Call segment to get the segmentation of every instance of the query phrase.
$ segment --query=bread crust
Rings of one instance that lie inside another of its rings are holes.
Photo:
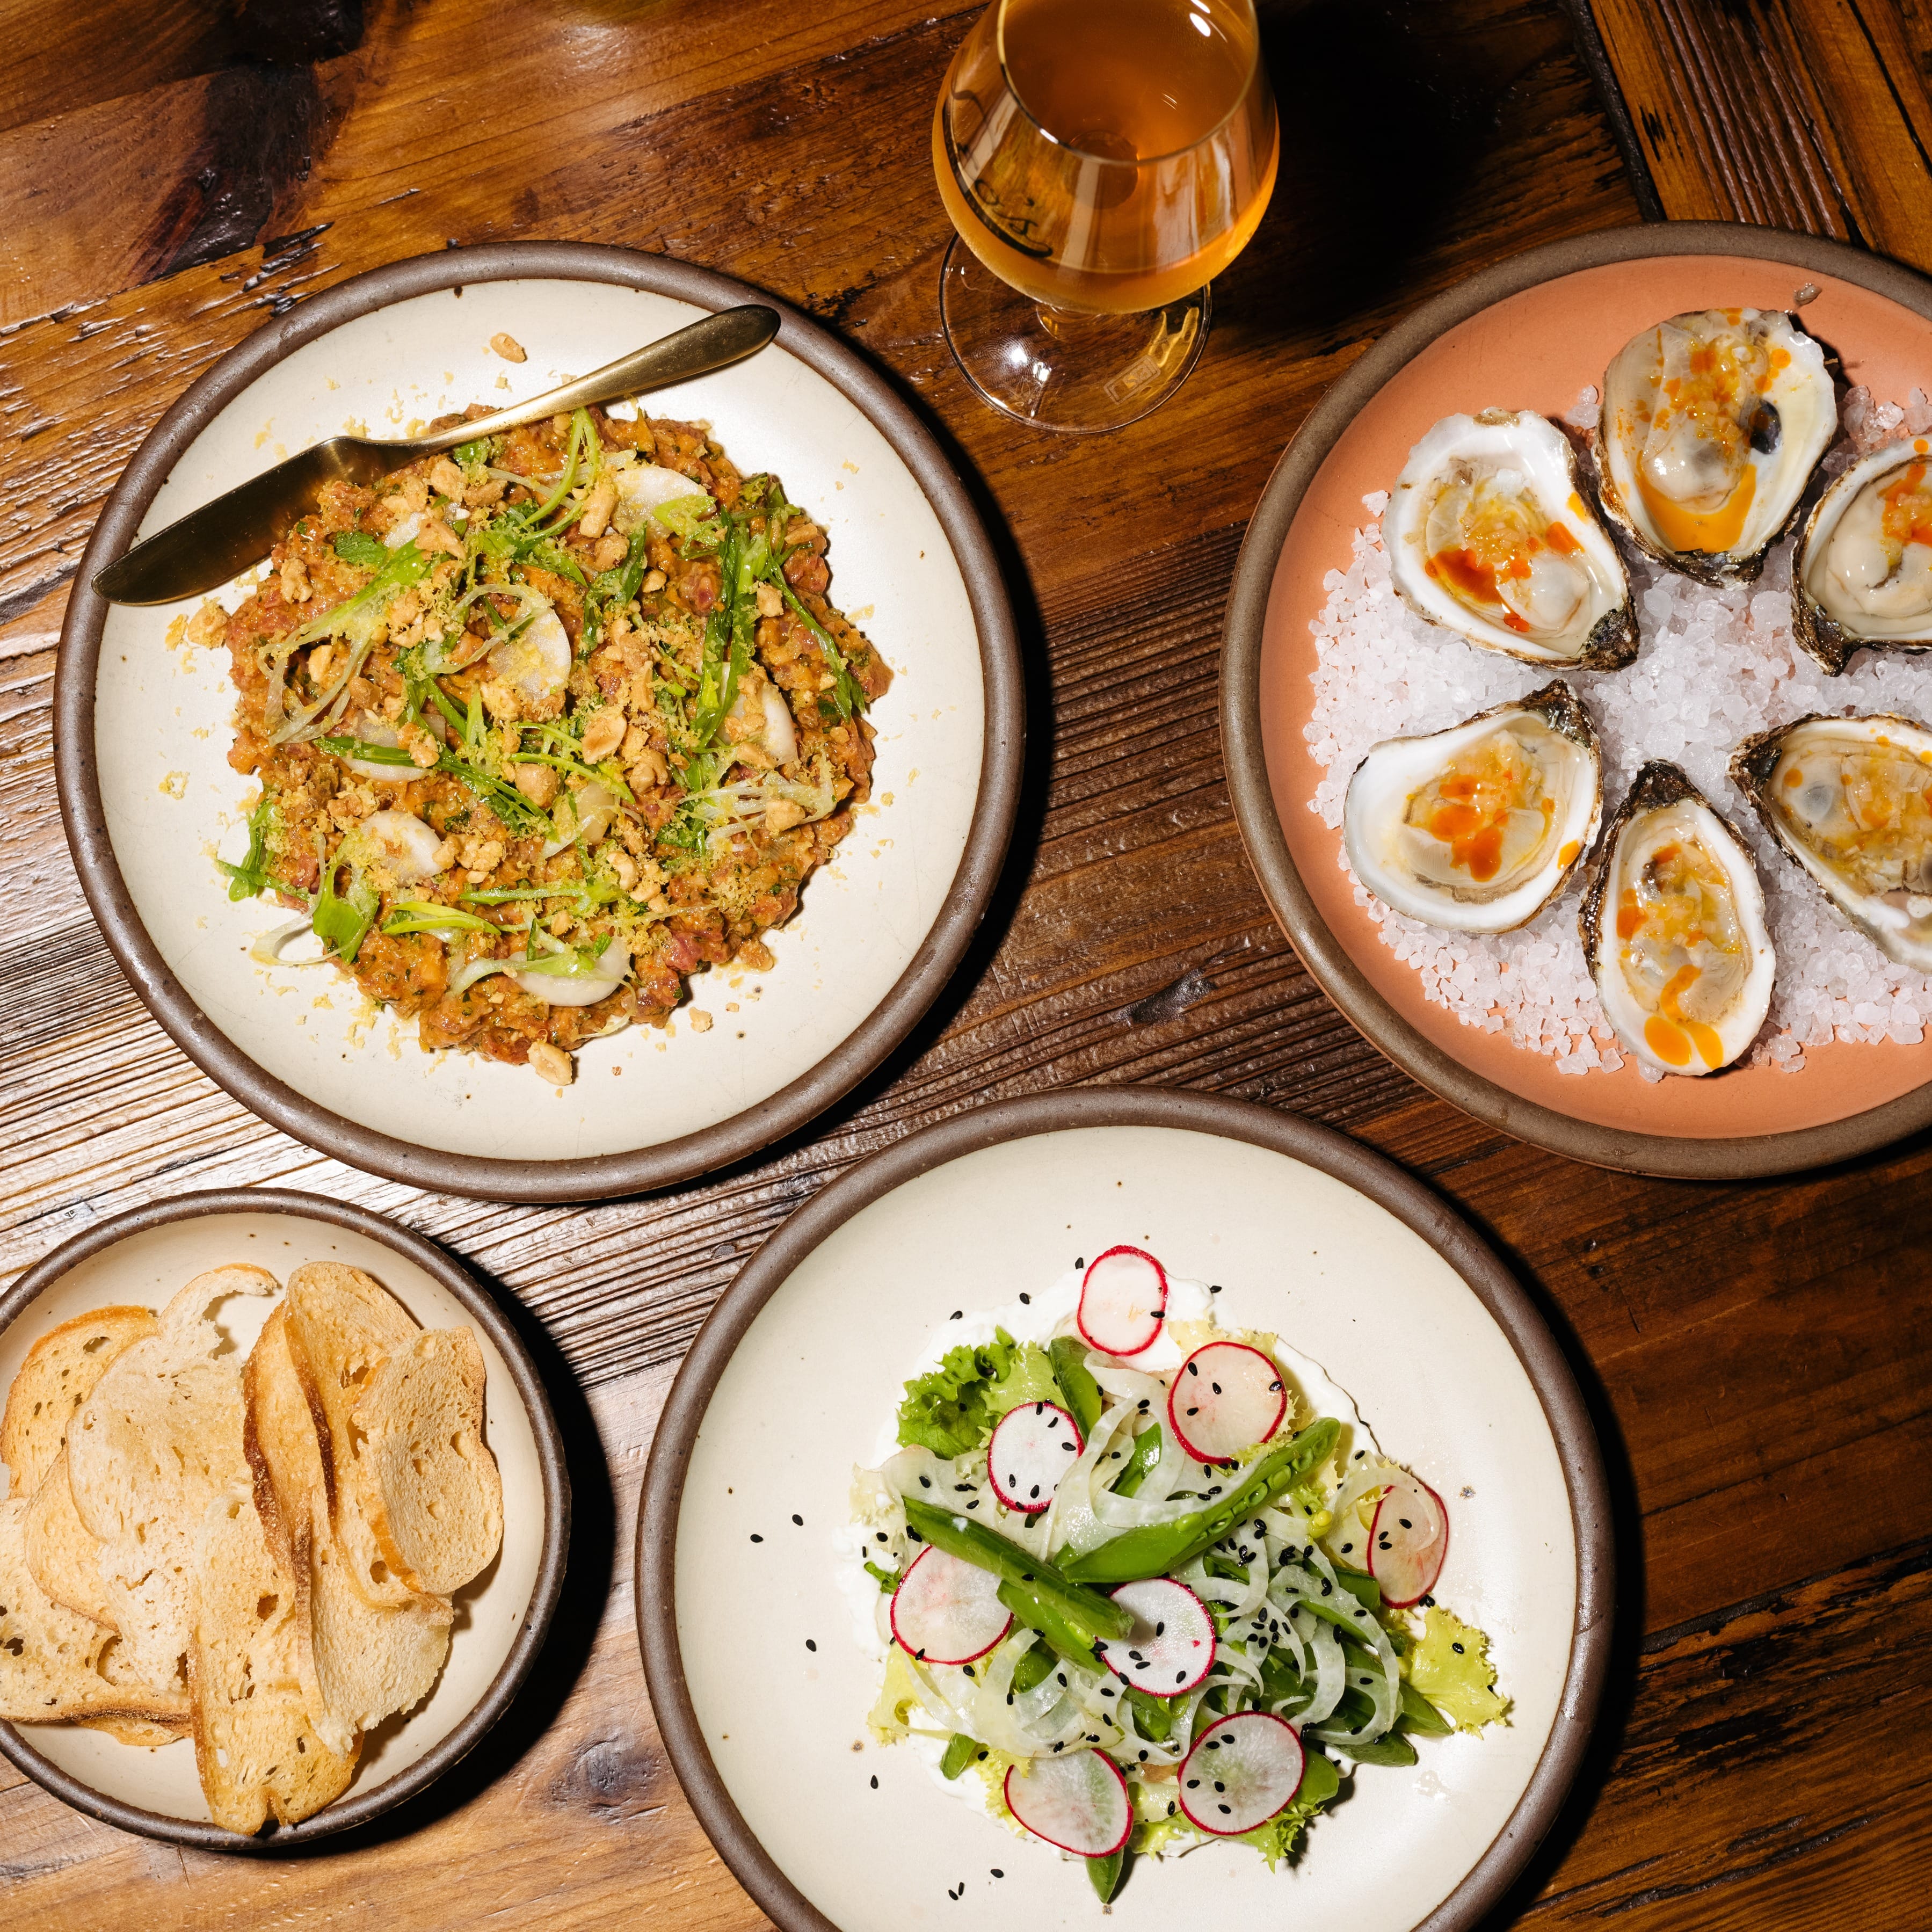
[[[156,1317],[144,1306],[118,1306],[95,1310],[62,1324],[40,1338],[30,1348],[14,1378],[0,1416],[0,1460],[9,1466],[12,1497],[29,1498],[44,1480],[47,1470],[64,1444],[69,1420],[113,1360],[135,1342],[157,1332]]]

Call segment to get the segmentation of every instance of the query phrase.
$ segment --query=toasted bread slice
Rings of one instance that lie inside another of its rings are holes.
[[[25,1524],[28,1504],[22,1498],[0,1502],[0,1718],[18,1722],[64,1722],[111,1719],[158,1727],[171,1736],[188,1715],[185,1699],[150,1697],[108,1678],[103,1667],[116,1641],[112,1632],[54,1602],[41,1591],[26,1561]]]
[[[364,1441],[361,1454],[374,1479],[370,1525],[388,1566],[413,1590],[446,1595],[472,1580],[495,1558],[502,1535],[502,1485],[495,1460],[483,1440],[485,1365],[475,1335],[467,1328],[419,1331],[370,1371],[352,1415]]]
[[[117,1628],[100,1570],[102,1545],[82,1522],[74,1502],[64,1444],[28,1503],[25,1532],[27,1562],[40,1586],[52,1600],[113,1631]]]
[[[332,1538],[341,1552],[339,1568],[372,1605],[400,1608],[420,1594],[392,1571],[370,1526],[377,1505],[377,1490],[352,1414],[368,1378],[386,1354],[408,1344],[421,1331],[407,1312],[374,1280],[358,1270],[337,1264],[311,1263],[296,1269],[290,1278],[286,1306],[289,1352],[317,1426]]]
[[[349,1786],[359,1750],[359,1738],[352,1738],[341,1754],[328,1750],[309,1722],[294,1660],[296,1595],[292,1576],[274,1557],[245,1483],[213,1499],[194,1540],[192,1624],[188,1664],[197,1766],[214,1820],[224,1828],[248,1835],[260,1831],[271,1814],[284,1823],[298,1822],[330,1802]]]
[[[145,1307],[116,1306],[100,1310],[58,1325],[32,1345],[15,1377],[0,1418],[0,1457],[11,1472],[8,1495],[24,1500],[34,1494],[62,1447],[70,1419],[111,1363],[134,1343],[157,1332],[155,1317]]]
[[[316,1734],[332,1751],[346,1755],[356,1732],[416,1704],[433,1688],[447,1653],[452,1612],[446,1598],[404,1590],[399,1604],[372,1604],[350,1572],[352,1562],[334,1536],[321,1438],[326,1426],[296,1370],[290,1306],[272,1314],[250,1354],[244,1378],[247,1412],[244,1444],[254,1476],[254,1494],[268,1544],[291,1577],[296,1610],[292,1638],[295,1667]]]
[[[74,1417],[68,1430],[68,1481],[80,1521],[104,1546],[99,1563],[106,1605],[134,1675],[170,1692],[184,1685],[184,1660],[192,1630],[194,1540],[214,1498],[249,1478],[242,1443],[242,1402],[239,1364],[219,1354],[224,1337],[206,1312],[212,1303],[234,1294],[274,1294],[278,1285],[266,1271],[249,1265],[214,1270],[191,1281],[162,1310],[158,1334],[136,1342],[112,1363]]]

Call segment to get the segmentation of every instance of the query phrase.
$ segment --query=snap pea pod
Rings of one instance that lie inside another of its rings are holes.
[[[1354,1743],[1345,1741],[1337,1742],[1334,1748],[1358,1763],[1391,1766],[1413,1766],[1418,1760],[1414,1748],[1405,1738],[1393,1732],[1372,1742]]]
[[[1071,1582],[1055,1568],[984,1526],[909,1498],[904,1503],[908,1523],[928,1544],[1028,1588],[1068,1623],[1096,1636],[1125,1636],[1131,1633],[1134,1622],[1130,1612],[1098,1592]]]
[[[1054,1377],[1084,1438],[1090,1434],[1102,1413],[1104,1402],[1098,1384],[1086,1366],[1086,1348],[1074,1337],[1058,1337],[1049,1344],[1048,1355]]]
[[[1322,1466],[1333,1452],[1340,1426],[1333,1418],[1325,1418],[1253,1464],[1229,1495],[1202,1509],[1168,1522],[1137,1526],[1063,1564],[1064,1576],[1072,1583],[1114,1583],[1164,1576],[1225,1538],[1244,1516],[1266,1506],[1276,1495]]]
[[[1366,1609],[1372,1612],[1382,1607],[1382,1593],[1378,1585],[1373,1578],[1364,1574],[1337,1566],[1335,1572],[1336,1581]]]
[[[1164,1438],[1162,1426],[1156,1422],[1138,1436],[1126,1468],[1113,1486],[1113,1494],[1130,1498],[1137,1493],[1144,1480],[1158,1464],[1163,1450]]]
[[[941,1774],[948,1782],[955,1780],[964,1771],[983,1748],[974,1738],[965,1733],[955,1733],[950,1738],[940,1763]]]
[[[1154,1698],[1144,1692],[1130,1687],[1124,1694],[1124,1701],[1134,1711],[1138,1733],[1151,1742],[1166,1742],[1171,1736],[1175,1712],[1173,1701]]]
[[[1335,1796],[1340,1787],[1340,1775],[1331,1760],[1318,1750],[1310,1750],[1306,1760],[1303,1777],[1294,1802],[1299,1804],[1312,1807],[1324,1804]]]
[[[1450,1734],[1454,1726],[1420,1693],[1405,1678],[1400,1684],[1401,1720],[1405,1728],[1423,1735],[1438,1736]]]
[[[1024,1654],[1015,1668],[1010,1688],[1017,1694],[1034,1688],[1053,1672],[1058,1660],[1053,1652],[1043,1643],[1037,1644]]]
[[[1093,1672],[1100,1668],[1095,1657],[1093,1642],[1079,1628],[1061,1616],[1049,1601],[1035,1594],[1034,1588],[1008,1579],[1001,1582],[995,1594],[1020,1623],[1037,1633],[1056,1656],[1078,1667]],[[1017,1669],[1013,1688],[1017,1690],[1029,1688],[1020,1683]]]
[[[1103,1857],[1090,1858],[1086,1861],[1088,1872],[1094,1888],[1103,1905],[1109,1902],[1118,1888],[1128,1856],[1125,1846]]]

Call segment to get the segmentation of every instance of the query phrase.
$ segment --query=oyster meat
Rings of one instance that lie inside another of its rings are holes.
[[[1921,972],[1932,973],[1932,730],[1898,716],[1870,715],[1846,717],[1810,716],[1745,741],[1732,758],[1731,775],[1784,850],[1818,882],[1839,912],[1896,961]]]
[[[1749,1046],[1766,1019],[1776,964],[1760,884],[1750,851],[1676,765],[1655,760],[1644,766],[1604,835],[1584,898],[1580,922],[1583,944],[1605,1016],[1624,1047],[1658,1072],[1702,1076],[1727,1066]]]
[[[1442,419],[1413,448],[1382,518],[1382,533],[1396,588],[1411,608],[1480,646],[1535,662],[1606,670],[1628,663],[1639,641],[1626,574],[1613,541],[1583,500],[1570,444],[1558,429],[1538,415],[1492,410]]]
[[[1371,748],[1352,776],[1344,806],[1344,841],[1350,865],[1363,886],[1395,910],[1436,926],[1493,934],[1524,925],[1559,890],[1594,837],[1600,813],[1600,764],[1594,730],[1580,702],[1560,680],[1522,700],[1486,711],[1443,732],[1382,741]]]
[[[1712,585],[1752,581],[1760,574],[1766,550],[1787,526],[1836,430],[1838,415],[1833,380],[1820,345],[1782,313],[1736,308],[1681,314],[1638,334],[1618,354],[1606,374],[1594,447],[1600,503],[1646,551],[1673,568]]]
[[[1792,598],[1794,634],[1800,644],[1830,673],[1841,672],[1855,651],[1866,645],[1932,650],[1932,466],[1927,459],[1932,442],[1922,438],[1888,446],[1859,460],[1832,482],[1812,512],[1793,555]]]

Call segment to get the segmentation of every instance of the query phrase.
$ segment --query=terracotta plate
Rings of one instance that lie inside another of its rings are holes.
[[[110,610],[86,586],[128,544],[291,451],[352,423],[392,436],[447,410],[542,392],[722,307],[769,298],[730,279],[655,256],[581,244],[512,244],[438,254],[364,274],[304,302],[221,358],[163,418],[113,490],[83,562],[64,631],[57,690],[56,760],[66,828],[86,894],[124,970],[165,1028],[205,1071],[273,1124],[341,1160],[417,1186],[503,1199],[574,1200],[662,1186],[718,1167],[801,1126],[878,1065],[926,1010],[958,962],[992,891],[1017,803],[1023,736],[1022,682],[1010,605],[982,525],[940,447],[886,380],[813,322],[787,310],[778,341],[743,364],[654,396],[657,414],[706,420],[743,466],[771,468],[830,532],[836,595],[884,651],[896,681],[873,714],[878,737],[874,808],[807,887],[799,916],[771,938],[776,970],[700,974],[692,998],[716,1023],[700,1034],[686,1016],[592,1043],[568,1089],[467,1054],[422,1054],[410,1025],[370,1014],[350,984],[328,970],[264,969],[248,947],[290,916],[265,901],[231,905],[212,861],[246,846],[239,821],[256,787],[226,766],[234,698],[225,651],[169,646],[169,626],[190,608]],[[527,362],[508,364],[487,346],[500,330],[525,346]]]
[[[0,1394],[35,1340],[62,1322],[105,1306],[131,1303],[157,1309],[199,1272],[234,1262],[254,1262],[280,1280],[307,1261],[343,1262],[371,1274],[425,1326],[469,1325],[476,1334],[486,1364],[485,1437],[502,1478],[504,1537],[497,1559],[455,1596],[458,1614],[448,1660],[428,1700],[366,1736],[354,1779],[345,1795],[303,1823],[245,1840],[212,1823],[187,1739],[157,1750],[129,1747],[88,1727],[0,1723],[0,1754],[66,1802],[117,1826],[175,1844],[227,1852],[279,1853],[367,1822],[419,1792],[475,1747],[508,1708],[542,1648],[561,1588],[569,1543],[570,1495],[560,1442],[541,1381],[521,1342],[486,1294],[434,1244],[369,1210],[296,1192],[256,1189],[191,1194],[104,1221],[52,1252],[0,1298]],[[216,1318],[241,1350],[250,1346],[273,1302],[238,1296],[219,1307]]]
[[[1630,337],[1664,316],[1717,304],[1789,308],[1804,282],[1819,292],[1802,310],[1805,326],[1842,353],[1849,377],[1885,399],[1932,387],[1932,283],[1889,262],[1838,243],[1743,226],[1687,224],[1606,231],[1514,257],[1430,302],[1378,344],[1330,390],[1298,433],[1269,483],[1244,544],[1226,619],[1222,692],[1224,747],[1234,807],[1249,854],[1277,917],[1310,969],[1352,1022],[1414,1078],[1478,1118],[1545,1147],[1597,1164],[1660,1174],[1714,1178],[1784,1172],[1866,1152],[1932,1120],[1932,1037],[1918,1045],[1808,1046],[1800,1072],[1741,1066],[1716,1078],[1645,1082],[1630,1060],[1616,1074],[1560,1075],[1552,1060],[1471,1027],[1424,999],[1418,975],[1383,944],[1338,863],[1340,840],[1308,806],[1321,776],[1302,734],[1312,710],[1315,649],[1308,628],[1325,602],[1324,574],[1347,566],[1366,493],[1390,487],[1414,441],[1442,416],[1487,406],[1564,412]]]
[[[675,1383],[654,1444],[641,1509],[636,1577],[646,1668],[660,1730],[698,1816],[732,1870],[784,1932],[896,1932],[910,1922],[1000,1932],[1015,1924],[1093,1930],[1100,1912],[1082,1869],[1038,1841],[1021,1843],[937,1784],[910,1748],[878,1748],[866,1726],[880,1669],[862,1650],[834,1556],[855,1464],[871,1465],[913,1365],[954,1311],[1005,1304],[1118,1240],[1148,1247],[1178,1272],[1222,1284],[1222,1318],[1277,1332],[1348,1391],[1382,1445],[1450,1496],[1454,1532],[1440,1592],[1489,1630],[1514,1712],[1509,1727],[1443,1741],[1412,1770],[1361,1773],[1350,1796],[1316,1826],[1294,1868],[1273,1874],[1244,1846],[1207,1846],[1178,1861],[1138,1862],[1108,1922],[1130,1932],[1204,1924],[1245,1932],[1294,1923],[1385,1932],[1472,1927],[1496,1899],[1552,1821],[1582,1752],[1607,1664],[1613,1551],[1598,1448],[1566,1364],[1526,1299],[1472,1230],[1393,1166],[1332,1132],[1254,1105],[1200,1095],[1134,1090],[1039,1096],[968,1113],[873,1156],[802,1208],[750,1262],[708,1322]]]

